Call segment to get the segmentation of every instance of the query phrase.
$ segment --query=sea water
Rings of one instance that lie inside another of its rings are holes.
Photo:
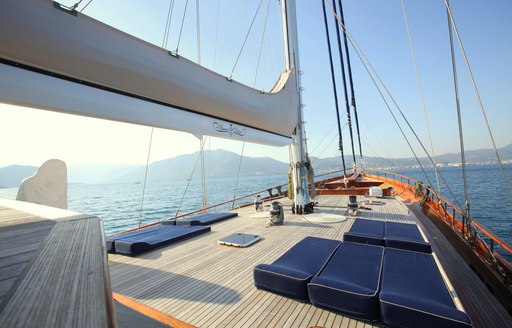
[[[106,235],[137,227],[140,219],[141,225],[174,217],[178,210],[180,214],[199,209],[202,204],[202,183],[198,180],[177,179],[177,180],[146,184],[145,189],[143,183],[105,184],[70,184],[68,190],[68,209],[75,211],[95,215],[103,220]],[[499,166],[467,166],[468,186],[471,216],[510,245],[512,241],[512,201],[508,195],[501,177]],[[261,190],[261,196],[267,196],[266,188],[284,184],[288,181],[285,175],[274,175],[272,176],[244,176],[239,178],[233,177],[219,177],[207,179],[207,205],[212,205]],[[464,193],[461,167],[442,167],[441,173],[453,192],[452,196],[440,179],[442,194],[448,199],[456,203],[454,198],[464,207]],[[427,185],[432,184],[437,189],[435,176],[432,169],[428,170],[430,184],[420,169],[402,169],[394,171],[422,181]],[[0,189],[0,198],[15,199],[17,188]],[[512,182],[512,165],[503,165],[508,181]],[[243,200],[251,203],[254,197]],[[235,202],[235,206],[240,204]]]
[[[508,193],[499,166],[495,165],[473,165],[466,167],[467,175],[467,181],[468,199],[470,211],[470,216],[508,244],[512,246],[512,201],[511,197]],[[439,169],[441,176],[436,180],[434,169],[425,169],[425,173],[420,169],[409,169],[393,170],[397,173],[401,173],[414,179],[421,181],[426,185],[430,185],[433,189],[438,190],[437,180],[438,180],[441,191],[441,195],[464,210],[465,208],[465,200],[463,172],[462,167],[458,166],[454,167],[443,167]],[[507,178],[510,188],[512,188],[512,165],[508,164],[503,165],[503,172]],[[512,262],[512,254],[505,257]],[[499,252],[504,255],[507,254],[504,250]],[[484,240],[489,241],[483,233]],[[428,179],[424,176],[426,172]]]
[[[467,166],[467,180],[468,198],[471,217],[475,219],[510,245],[512,242],[512,200],[506,189],[499,166],[489,165],[480,165],[476,166]],[[447,199],[464,210],[465,206],[465,200],[462,167],[443,167],[439,170],[442,176],[438,179],[442,195]],[[425,169],[430,180],[425,179],[425,175],[421,169],[408,169],[406,170],[397,170],[396,173],[401,173],[417,180],[421,181],[426,185],[431,185],[436,191],[438,190],[437,181],[433,169]],[[512,165],[503,165],[504,173],[512,189]],[[442,178],[451,187],[448,189]]]
[[[144,183],[89,184],[78,184],[70,183],[68,187],[68,210],[95,215],[103,220],[104,229],[107,236],[118,232],[138,227],[139,222],[143,225],[175,217],[177,213],[182,214],[196,210],[202,207],[203,201],[202,193],[203,187],[200,179],[175,179],[177,180],[147,183],[144,187]],[[223,202],[231,201],[219,211],[225,211],[227,208],[254,201],[255,196],[239,201],[232,202],[233,199],[261,191],[260,195],[264,197],[269,195],[266,189],[287,183],[287,175],[262,175],[260,176],[222,177],[208,178],[206,184],[206,205],[210,206]],[[0,198],[16,199],[17,188],[0,189]],[[272,189],[273,194],[276,194],[276,189]]]

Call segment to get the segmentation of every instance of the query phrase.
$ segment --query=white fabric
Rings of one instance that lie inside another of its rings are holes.
[[[43,205],[55,207],[63,209],[67,209],[67,170],[65,162],[57,159],[52,159],[45,162],[37,171],[34,175],[23,180],[19,188],[17,196],[17,200]]]
[[[211,126],[204,134],[221,131],[228,138],[236,134],[244,134],[243,125],[289,138],[298,121],[298,101],[295,71],[291,68],[284,72],[272,92],[263,94],[256,90],[234,81],[229,81],[224,77],[182,57],[173,57],[165,50],[129,35],[79,13],[75,16],[54,8],[50,1],[31,1],[29,6],[25,1],[4,0],[0,12],[0,57],[11,61],[117,90],[182,108],[204,116],[211,121],[214,117],[225,121],[229,124]],[[35,107],[147,125],[145,117],[155,115],[166,125],[160,109],[153,113],[152,108],[125,108],[126,112],[109,113],[107,100],[89,112],[85,112],[72,105],[66,108],[33,103]],[[0,96],[0,101],[22,105],[27,105],[16,99],[10,99],[9,94],[5,93]],[[195,119],[180,129],[185,130],[200,120]],[[64,96],[70,90],[56,90]],[[28,93],[21,84],[21,92]],[[190,132],[203,134],[203,130]],[[230,126],[229,122],[243,127]]]
[[[381,189],[378,187],[374,186],[369,188],[369,196],[378,197],[382,197],[383,195],[382,189]]]

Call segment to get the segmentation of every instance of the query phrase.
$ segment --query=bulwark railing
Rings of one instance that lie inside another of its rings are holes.
[[[451,202],[439,194],[432,188],[423,185],[421,182],[407,176],[387,171],[375,169],[365,171],[365,176],[371,178],[378,179],[410,193],[420,200],[421,197],[421,202],[435,213],[438,218],[442,220],[458,235],[472,246],[475,252],[494,268],[504,279],[510,280],[512,276],[512,264],[500,253],[502,252],[512,256],[512,247],[500,238],[486,228],[474,218],[468,219],[462,210]],[[487,237],[487,242],[483,237]]]

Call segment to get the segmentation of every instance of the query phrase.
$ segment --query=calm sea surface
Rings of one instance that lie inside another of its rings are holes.
[[[79,212],[96,215],[103,220],[106,235],[137,227],[140,216],[142,224],[148,224],[175,216],[176,212],[185,213],[201,208],[202,202],[202,188],[200,180],[190,180],[183,179],[168,182],[148,183],[145,189],[141,215],[143,184],[128,183],[112,184],[68,184],[68,209]],[[234,176],[224,178],[209,178],[207,184],[207,204],[212,205],[231,200],[236,196],[234,192],[237,180]],[[286,183],[287,176],[253,176],[239,178],[236,198]],[[0,198],[16,199],[17,188],[0,189]],[[248,201],[252,202],[255,198],[251,197]],[[261,196],[269,195],[266,191]],[[226,207],[220,210],[225,211]]]
[[[106,235],[136,227],[140,216],[143,184],[100,184],[96,185],[80,184],[70,184],[68,191],[68,206],[70,210],[96,215],[103,219]],[[512,244],[512,202],[507,194],[498,166],[468,166],[469,199],[471,206],[471,213],[474,218],[509,244]],[[147,184],[142,209],[142,223],[150,223],[174,216],[178,210],[183,214],[201,207],[201,182],[197,180],[183,180]],[[208,204],[214,204],[233,199],[236,177],[210,178],[207,183],[208,197]],[[238,183],[237,197],[266,189],[271,186],[277,186],[286,182],[286,176],[255,176],[253,177],[240,177]],[[462,180],[462,171],[460,167],[447,167],[440,170],[461,205],[465,204]],[[420,169],[403,169],[395,171],[429,184]],[[0,198],[15,199],[17,188],[0,189]],[[512,183],[512,165],[504,165],[508,180]],[[441,182],[442,195],[453,201],[453,198]],[[432,172],[427,172],[434,188],[437,182]],[[188,183],[188,190],[184,195]]]

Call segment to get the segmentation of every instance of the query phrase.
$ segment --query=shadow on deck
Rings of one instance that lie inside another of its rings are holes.
[[[242,298],[236,290],[217,284],[183,275],[162,270],[144,267],[130,264],[118,263],[109,261],[111,276],[114,276],[118,272],[122,272],[133,275],[125,279],[122,284],[112,286],[113,291],[123,288],[123,295],[139,300],[151,300],[161,298],[168,299],[170,303],[173,300],[195,301],[222,304],[233,304],[238,302]],[[144,277],[144,284],[136,283],[141,281],[140,276]],[[133,287],[129,285],[133,283]]]

